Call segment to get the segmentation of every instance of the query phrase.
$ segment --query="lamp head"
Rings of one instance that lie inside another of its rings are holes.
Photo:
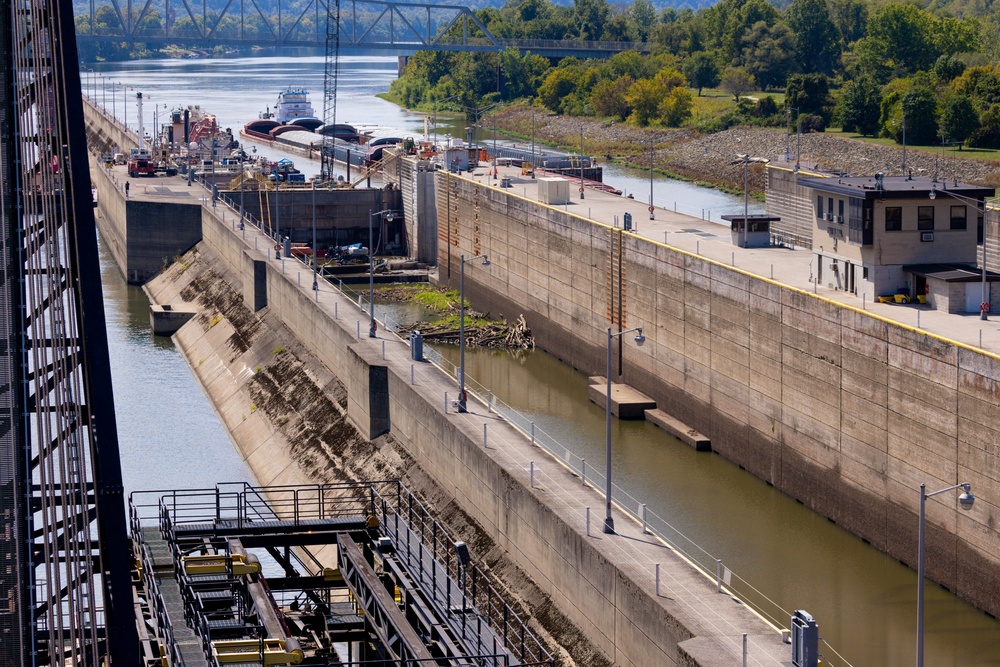
[[[487,255],[484,255],[483,258],[482,266],[486,267],[490,266],[490,262]]]
[[[392,222],[394,216],[392,211],[389,211],[385,213],[384,217],[387,223],[388,222]]]
[[[936,197],[936,188],[932,187],[932,188],[929,194],[929,198],[933,201]]]
[[[646,339],[642,332],[642,327],[637,328],[637,334],[634,339],[637,346],[640,347],[645,343]]]
[[[963,484],[964,491],[958,498],[961,509],[968,511],[972,509],[975,499],[974,495],[971,493],[970,484]]]

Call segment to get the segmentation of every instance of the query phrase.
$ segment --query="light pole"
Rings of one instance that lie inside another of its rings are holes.
[[[606,513],[603,531],[607,534],[615,534],[614,522],[611,511],[612,503],[612,463],[611,454],[612,450],[611,427],[611,402],[612,344],[613,338],[622,336],[632,332],[636,332],[635,341],[636,345],[641,347],[645,342],[645,338],[642,333],[642,327],[637,327],[616,333],[612,333],[611,327],[607,329],[606,404]]]
[[[918,580],[917,603],[917,648],[916,667],[924,667],[924,583],[925,561],[925,503],[927,498],[960,488],[964,491],[958,497],[959,505],[962,509],[967,511],[972,509],[975,499],[971,492],[970,483],[961,483],[930,493],[926,493],[926,484],[920,484],[919,526],[918,531]]]
[[[533,111],[531,114],[531,176],[534,181],[535,178],[535,170],[536,166],[535,161],[535,114]]]
[[[581,201],[585,198],[584,177],[584,161],[583,163],[584,156],[583,133],[583,126],[581,123],[580,130],[580,181],[579,192]]]
[[[980,306],[981,316],[981,320],[987,321],[990,302],[987,290],[986,245],[986,208],[985,201],[980,204],[980,200],[955,193],[948,190],[941,190],[942,193],[969,204],[973,206],[977,213],[977,221],[980,214],[983,221],[983,228],[981,270],[981,302]],[[935,199],[938,191],[935,184],[928,195],[931,200]]]
[[[101,77],[102,83],[102,105],[105,116],[107,112],[106,108],[107,86],[107,77],[102,75]]]
[[[316,192],[316,181],[314,177],[312,184],[312,251],[313,273],[313,283],[312,288],[316,294],[318,300],[318,254],[316,228],[316,202],[315,198]],[[242,183],[241,185],[241,195],[242,193]]]
[[[474,256],[467,259],[463,254],[461,257],[460,276],[460,361],[458,375],[458,406],[459,412],[467,412],[467,404],[465,386],[465,365],[464,361],[465,341],[465,329],[464,325],[465,311],[464,288],[464,268],[466,263],[482,258],[482,266],[488,267],[490,263],[486,254]]]
[[[441,100],[435,100],[434,105],[434,145],[437,146],[437,116],[438,104],[439,102],[443,103],[461,96],[457,94],[445,98]]]
[[[650,158],[649,165],[650,187],[649,205],[648,208],[650,220],[654,220],[653,191],[653,170],[654,148],[653,138],[650,138]]]
[[[369,337],[373,338],[377,337],[377,332],[375,320],[373,295],[374,291],[374,257],[373,234],[373,217],[383,216],[387,222],[391,222],[394,214],[392,210],[387,209],[373,213],[369,208],[369,246],[368,250],[369,258],[369,309],[370,313],[369,332]]]

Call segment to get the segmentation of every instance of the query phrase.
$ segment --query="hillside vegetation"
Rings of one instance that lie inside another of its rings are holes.
[[[557,62],[532,54],[521,55],[513,49],[500,53],[422,52],[411,58],[403,76],[394,83],[388,97],[405,106],[430,110],[438,99],[440,108],[464,111],[471,119],[490,105],[521,100],[552,113],[625,123],[638,127],[685,128],[708,134],[737,126],[797,127],[806,134],[836,127],[863,137],[880,137],[909,145],[941,145],[1000,149],[1000,6],[966,1],[920,7],[907,3],[854,0],[793,0],[781,9],[765,0],[725,0],[703,10],[657,10],[649,0],[634,0],[630,6],[610,5],[604,0],[576,0],[573,5],[556,5],[547,0],[511,0],[499,8],[484,8],[477,14],[494,36],[534,39],[595,39],[644,42],[650,53],[624,52],[608,60],[563,59]]]

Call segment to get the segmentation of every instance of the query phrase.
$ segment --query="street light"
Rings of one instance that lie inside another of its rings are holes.
[[[437,146],[437,116],[438,104],[439,102],[443,103],[461,96],[457,94],[445,98],[440,100],[435,99],[434,106],[434,145]]]
[[[312,252],[313,274],[313,283],[312,288],[315,293],[318,300],[318,255],[316,231],[316,202],[315,198],[316,190],[316,179],[312,179]],[[242,183],[241,185],[241,194],[242,192]]]
[[[981,268],[981,302],[980,307],[982,321],[988,320],[988,307],[990,303],[988,296],[987,289],[986,246],[986,207],[983,201],[980,208],[980,200],[955,193],[946,189],[940,191],[944,194],[965,202],[971,204],[982,217],[983,223],[982,255]],[[931,200],[935,199],[938,191],[935,184],[928,195]],[[978,215],[977,217],[977,227],[978,225]]]
[[[466,263],[482,258],[482,266],[488,267],[490,263],[486,254],[484,254],[466,259],[464,255],[461,256],[460,279],[460,361],[458,375],[458,410],[463,413],[467,411],[467,406],[465,386],[465,365],[464,361],[465,341],[465,329],[464,325],[465,311],[464,286],[464,268]]]
[[[961,483],[930,493],[926,493],[926,484],[920,484],[919,526],[918,531],[918,582],[917,605],[917,652],[916,663],[917,667],[923,667],[924,663],[923,639],[924,631],[924,572],[925,534],[925,505],[926,499],[936,495],[962,488],[963,492],[958,497],[959,505],[962,509],[967,511],[972,509],[975,499],[971,492],[970,483]]]
[[[616,333],[612,333],[611,327],[607,331],[607,336],[606,402],[606,516],[603,531],[607,534],[615,534],[614,522],[611,511],[612,499],[612,474],[611,453],[612,449],[611,428],[611,387],[612,357],[612,339],[633,332],[637,334],[634,339],[637,346],[641,347],[645,342],[641,326]]]
[[[374,277],[374,257],[373,234],[373,217],[384,216],[385,221],[390,222],[393,220],[394,214],[393,210],[387,209],[373,213],[369,208],[369,246],[368,250],[369,258],[369,306],[370,316],[369,337],[373,338],[377,337],[377,332],[375,320],[373,295]],[[380,233],[380,242],[382,237]]]

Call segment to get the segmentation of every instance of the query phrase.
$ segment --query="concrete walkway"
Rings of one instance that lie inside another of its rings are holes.
[[[316,302],[318,308],[341,321],[343,327],[374,348],[376,354],[382,355],[390,372],[409,383],[411,376],[433,409],[447,413],[471,444],[482,447],[516,479],[520,479],[524,493],[535,494],[578,535],[588,535],[593,547],[633,583],[635,589],[656,598],[665,611],[694,636],[680,645],[702,667],[743,664],[743,632],[748,635],[747,665],[784,665],[790,660],[790,646],[782,643],[779,632],[725,592],[717,593],[715,578],[693,567],[688,560],[653,536],[643,533],[641,524],[615,508],[617,535],[606,535],[601,531],[604,512],[604,494],[589,484],[581,484],[580,475],[534,445],[528,436],[469,396],[469,413],[457,414],[446,400],[457,397],[456,381],[433,364],[412,362],[408,343],[379,327],[378,338],[368,338],[368,315],[359,310],[357,301],[339,292],[337,287],[321,281],[318,293],[313,293],[311,269],[295,259],[276,260],[269,250],[273,241],[250,224],[240,231],[238,212],[218,202],[216,214],[234,234],[240,234],[247,249],[256,249],[262,260],[284,263],[278,271]],[[628,634],[623,628],[599,628],[602,633],[619,641]],[[612,598],[619,601],[627,600],[629,591],[617,591]],[[617,623],[627,623],[627,617],[620,612],[613,615]],[[662,646],[665,655],[678,654],[673,646]],[[659,563],[660,591],[656,593],[656,571]],[[559,591],[547,591],[556,601],[562,597]],[[534,468],[534,488],[529,483]]]

